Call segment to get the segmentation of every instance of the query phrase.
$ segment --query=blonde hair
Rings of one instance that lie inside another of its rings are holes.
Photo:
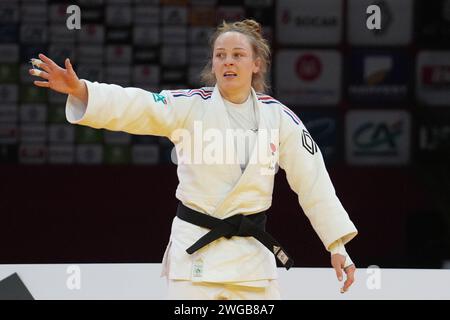
[[[210,54],[206,65],[201,72],[200,78],[202,83],[207,86],[214,86],[216,83],[216,79],[214,74],[212,71],[212,59],[215,42],[220,35],[227,32],[238,32],[247,36],[252,47],[254,59],[260,58],[261,62],[260,69],[258,73],[253,74],[252,79],[252,87],[258,92],[266,92],[269,87],[267,83],[266,75],[270,64],[270,48],[267,40],[263,38],[261,26],[256,20],[246,19],[241,21],[231,23],[227,23],[224,21],[217,28],[211,37],[209,42],[210,46]]]

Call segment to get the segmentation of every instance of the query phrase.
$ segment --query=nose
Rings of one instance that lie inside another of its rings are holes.
[[[227,57],[224,61],[224,65],[226,66],[230,66],[234,65],[234,61],[229,57]]]

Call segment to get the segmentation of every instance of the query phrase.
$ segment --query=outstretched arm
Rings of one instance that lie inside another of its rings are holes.
[[[190,97],[175,98],[168,89],[159,93],[149,92],[139,88],[130,87],[124,88],[119,85],[94,82],[78,78],[69,60],[65,60],[65,69],[60,67],[49,58],[40,53],[41,60],[35,59],[31,61],[43,70],[31,69],[30,74],[40,77],[48,81],[35,81],[35,85],[40,87],[49,88],[58,92],[68,94],[66,106],[66,116],[69,123],[89,126],[95,128],[103,128],[114,131],[122,131],[134,134],[145,134],[170,137],[174,130],[182,127],[193,105],[194,98]]]

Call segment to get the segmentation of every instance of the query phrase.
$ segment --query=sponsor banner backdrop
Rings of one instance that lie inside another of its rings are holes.
[[[356,50],[349,55],[347,62],[349,73],[348,95],[351,101],[356,102],[363,102],[367,104],[377,104],[385,102],[397,102],[410,99],[409,90],[410,80],[412,76],[412,63],[409,55],[405,52]]]
[[[433,1],[415,1],[417,16],[415,22],[417,38],[418,42],[422,45],[443,48],[450,48],[450,0],[435,0]]]
[[[340,150],[340,142],[339,140],[342,135],[341,130],[340,118],[338,119],[337,112],[323,112],[305,111],[300,113],[296,112],[297,114],[301,114],[301,119],[310,134],[312,138],[319,147],[326,163],[334,163],[341,157]]]
[[[347,15],[348,19],[347,28],[348,42],[353,45],[361,45],[382,46],[387,45],[396,46],[409,45],[412,39],[413,27],[413,0],[380,0],[376,1],[370,0],[348,0],[347,7]],[[380,8],[381,16],[381,28],[372,30],[368,29],[366,23],[369,16],[366,12],[367,7],[371,5],[376,5]]]
[[[348,164],[353,165],[405,165],[409,163],[410,159],[411,121],[409,113],[402,110],[359,110],[357,111],[349,111],[346,116],[346,135],[345,139],[346,143],[346,159]]]
[[[281,102],[292,106],[301,105],[335,105],[339,103],[341,98],[341,56],[339,52],[335,50],[280,50],[276,57],[276,64],[275,77],[277,92],[277,97]]]
[[[337,44],[341,41],[343,20],[342,11],[343,3],[339,0],[276,0],[277,10],[276,24],[277,32],[277,38],[280,44],[287,45],[298,45],[303,44],[314,45]]]
[[[416,92],[418,101],[424,104],[432,106],[450,106],[450,51],[422,51],[417,55],[416,80]]]

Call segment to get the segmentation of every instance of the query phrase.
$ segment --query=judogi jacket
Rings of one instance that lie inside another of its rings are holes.
[[[66,104],[66,116],[69,123],[141,135],[167,136],[176,146],[178,163],[177,172],[179,181],[175,197],[186,206],[202,213],[223,219],[239,213],[248,215],[264,211],[271,206],[275,172],[277,165],[284,170],[290,187],[298,196],[298,201],[327,251],[336,240],[341,240],[344,245],[357,235],[357,230],[337,197],[324,163],[321,151],[299,118],[289,108],[270,96],[257,93],[252,89],[252,98],[256,104],[258,124],[258,139],[246,169],[242,172],[234,151],[233,138],[229,138],[230,124],[218,86],[187,90],[164,90],[159,93],[153,93],[137,88],[124,88],[120,86],[84,80],[88,90],[88,101],[87,105],[69,94]],[[273,253],[253,237],[242,237],[220,238],[190,255],[185,250],[210,230],[174,217],[170,237],[164,256],[162,274],[170,279],[216,282],[242,282],[277,279],[276,263]],[[172,211],[166,214],[173,216]]]

